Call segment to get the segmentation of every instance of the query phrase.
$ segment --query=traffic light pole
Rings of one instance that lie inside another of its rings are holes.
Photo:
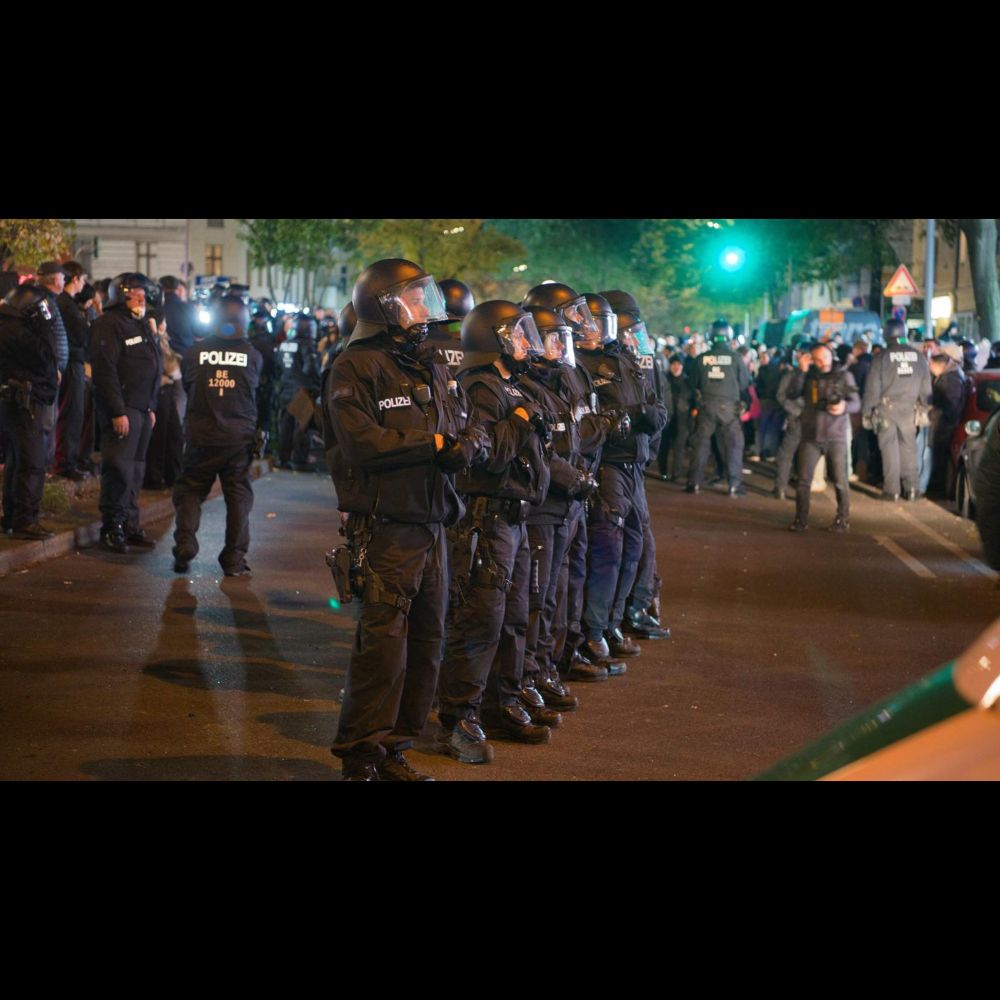
[[[935,334],[933,315],[934,280],[935,276],[935,237],[936,219],[927,219],[926,251],[924,285],[925,303],[924,340],[932,339]]]

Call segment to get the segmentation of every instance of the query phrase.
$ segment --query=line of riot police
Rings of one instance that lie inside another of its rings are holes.
[[[670,392],[653,368],[651,343],[634,299],[622,292],[585,295],[559,282],[534,287],[520,304],[499,299],[475,305],[469,288],[454,278],[440,284],[410,260],[390,259],[375,263],[361,274],[352,294],[357,326],[323,378],[323,430],[346,542],[327,556],[342,600],[360,599],[361,608],[333,754],[341,759],[345,780],[428,780],[405,759],[437,702],[439,751],[463,763],[480,764],[494,760],[493,739],[542,745],[580,703],[565,682],[601,682],[626,673],[625,658],[639,656],[640,646],[630,637],[667,638],[670,632],[650,613],[660,586],[642,474],[654,439],[666,426]]]

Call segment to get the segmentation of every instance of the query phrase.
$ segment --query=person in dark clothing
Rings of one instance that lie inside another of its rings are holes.
[[[100,508],[102,514],[101,545],[110,551],[125,554],[129,546],[152,547],[141,528],[138,499],[144,476],[146,454],[156,415],[157,397],[162,371],[162,360],[154,321],[146,316],[146,294],[153,286],[143,274],[124,273],[114,278],[109,288],[109,307],[92,327],[91,347],[97,418],[100,427],[102,460]]]
[[[976,469],[974,487],[976,514],[976,523],[982,544],[985,561],[993,570],[1000,571],[1000,410],[992,415],[983,432],[985,439]]]
[[[165,319],[158,325],[157,338],[163,359],[163,368],[158,395],[156,424],[153,428],[147,453],[146,466],[143,489],[160,490],[172,488],[180,475],[183,464],[184,438],[183,415],[186,403],[182,381],[182,358],[171,348]]]
[[[644,468],[649,459],[649,439],[666,427],[667,413],[628,351],[617,338],[604,344],[581,340],[578,345],[578,361],[590,372],[602,410],[616,410],[628,418],[606,439],[601,454],[598,492],[594,498],[589,529],[589,564],[584,622],[587,638],[582,652],[589,661],[606,665],[621,656],[638,656],[641,648],[621,631],[627,601],[638,572],[649,518],[645,495]]]
[[[183,355],[195,342],[197,338],[194,321],[194,307],[188,300],[188,290],[185,282],[173,276],[168,275],[161,279],[160,285],[163,290],[163,300],[162,311],[167,324],[168,335],[171,349],[179,355]]]
[[[791,365],[785,365],[777,392],[777,400],[785,416],[785,428],[776,457],[776,480],[773,496],[780,500],[786,500],[793,465],[801,442],[801,415],[804,404],[802,398],[788,399],[788,389],[795,371]]]
[[[693,387],[685,369],[683,356],[674,355],[670,358],[668,379],[671,391],[672,411],[666,432],[662,435],[658,458],[660,477],[665,481],[676,481],[683,478],[686,473],[686,456],[691,428],[690,413],[693,405],[694,393]]]
[[[50,312],[53,316],[52,329],[60,380],[69,361],[69,344],[67,332],[56,298],[63,292],[68,274],[63,265],[53,261],[41,263],[38,269],[38,284],[46,290]]]
[[[75,298],[83,289],[87,281],[87,276],[82,266],[74,261],[67,261],[62,266],[67,278],[63,291],[57,295],[57,304],[67,333],[68,345],[68,361],[60,387],[58,416],[56,428],[56,472],[65,478],[78,482],[88,477],[79,469],[81,443],[86,402],[85,364],[88,358],[90,323]]]
[[[221,483],[226,506],[225,545],[217,559],[228,577],[249,575],[250,569],[245,560],[250,540],[249,517],[253,504],[251,471],[258,420],[256,396],[264,360],[247,339],[250,321],[248,308],[238,296],[223,296],[219,302],[216,336],[204,339],[187,350],[182,365],[184,388],[188,398],[183,469],[172,494],[176,515],[173,555],[175,572],[186,573],[199,550],[197,538],[201,508],[217,477]]]
[[[873,360],[866,382],[862,408],[863,423],[877,432],[884,470],[883,496],[890,501],[897,501],[903,488],[909,500],[916,500],[918,493],[917,460],[917,419],[919,411],[928,407],[932,399],[930,372],[923,355],[906,342],[906,326],[901,320],[890,320],[886,326],[887,348]]]
[[[750,373],[742,358],[728,346],[732,338],[732,328],[722,319],[712,325],[712,346],[709,351],[698,357],[694,380],[697,413],[698,417],[694,434],[694,456],[686,491],[693,494],[700,491],[713,435],[720,434],[724,443],[730,496],[744,495],[746,491],[742,484],[742,474],[744,439],[740,416],[749,406]]]
[[[985,365],[985,370],[995,369],[1000,368],[1000,341],[996,341],[992,343],[987,361]]]
[[[480,726],[487,736],[532,744],[549,742],[549,728],[561,722],[559,714],[538,704],[537,690],[526,698],[524,691],[525,652],[532,567],[526,520],[530,507],[540,505],[547,498],[551,471],[544,444],[551,434],[544,412],[514,378],[545,353],[532,315],[512,302],[497,300],[480,304],[465,317],[462,327],[463,364],[458,382],[467,395],[471,415],[488,438],[488,462],[460,472],[455,482],[468,507],[464,517],[449,535],[455,558],[451,576],[452,595],[439,688],[439,718],[442,728],[441,747],[457,759],[474,763],[484,762],[467,743],[469,726]]]
[[[274,405],[277,383],[280,376],[276,357],[277,343],[270,314],[266,309],[259,307],[253,313],[251,321],[250,343],[262,356],[262,365],[261,378],[257,394],[258,424],[267,434],[267,442],[265,446],[264,455],[272,454],[277,431],[274,419]]]
[[[408,260],[390,259],[371,264],[359,277],[352,296],[358,322],[348,347],[333,361],[325,396],[329,424],[343,457],[341,476],[352,496],[338,498],[348,512],[346,531],[362,603],[333,752],[342,762],[344,780],[428,780],[413,769],[404,756],[424,727],[432,705],[440,665],[448,596],[448,561],[444,529],[460,520],[466,510],[455,488],[454,475],[479,457],[483,444],[460,385],[452,385],[436,351],[423,347],[430,323],[446,319],[443,299],[433,277]],[[477,724],[460,726],[472,747],[487,742]]]
[[[779,445],[782,425],[784,421],[784,411],[777,399],[777,390],[783,373],[782,368],[784,357],[782,352],[779,348],[767,356],[767,361],[760,366],[756,378],[756,389],[761,409],[758,427],[758,455],[763,459],[775,456]]]
[[[279,424],[280,435],[278,452],[280,468],[304,472],[313,471],[309,461],[309,429],[312,424],[309,407],[319,396],[321,377],[321,360],[316,347],[317,323],[310,315],[303,313],[297,317],[287,339],[277,347],[277,365],[281,373],[278,388],[278,404],[281,409]]]
[[[932,394],[932,433],[931,437],[932,459],[932,468],[928,492],[943,496],[946,483],[951,441],[964,413],[969,383],[960,365],[945,353],[933,355],[930,361],[930,369],[933,377]]]
[[[52,316],[45,288],[26,283],[13,289],[0,305],[0,450],[4,455],[2,528],[5,534],[28,540],[42,540],[52,537],[53,532],[39,522],[46,466],[44,415],[50,412],[57,393],[58,368],[51,340]]]
[[[808,353],[801,351],[799,359],[799,371],[792,374],[786,394],[791,399],[802,399],[804,404],[801,419],[802,440],[799,448],[798,481],[796,515],[790,527],[792,531],[803,531],[807,529],[813,475],[819,459],[825,454],[834,481],[837,500],[837,514],[830,530],[841,534],[849,529],[849,496],[847,447],[849,424],[848,413],[857,412],[861,404],[856,384],[848,371],[834,367],[834,352],[828,344],[818,344]]]

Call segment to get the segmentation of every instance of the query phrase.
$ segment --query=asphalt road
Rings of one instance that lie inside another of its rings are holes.
[[[763,495],[771,482],[763,465],[748,479],[752,495],[736,499],[710,489],[693,498],[676,485],[647,480],[671,640],[645,643],[623,678],[573,688],[582,703],[543,748],[497,743],[497,762],[487,767],[469,767],[430,753],[430,742],[411,756],[416,766],[442,780],[512,780],[745,779],[873,703],[953,658],[998,615],[1000,600],[994,576],[979,562],[975,527],[927,501],[891,505],[852,490],[852,533],[841,537],[822,530],[833,518],[832,488],[813,499],[813,528],[799,536],[786,531],[794,507]],[[205,504],[201,555],[184,578],[172,573],[170,521],[155,526],[156,550],[127,557],[88,549],[0,579],[0,779],[194,780],[337,780],[340,766],[329,754],[354,630],[352,611],[329,608],[330,580],[322,555],[337,539],[332,489],[326,477],[278,472],[255,483],[250,579],[224,580],[215,558],[222,545],[224,506],[220,499]]]

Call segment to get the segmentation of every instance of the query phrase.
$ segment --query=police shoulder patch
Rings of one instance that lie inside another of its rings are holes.
[[[332,401],[353,396],[354,392],[353,387],[348,385],[336,388],[331,391],[330,398]]]

